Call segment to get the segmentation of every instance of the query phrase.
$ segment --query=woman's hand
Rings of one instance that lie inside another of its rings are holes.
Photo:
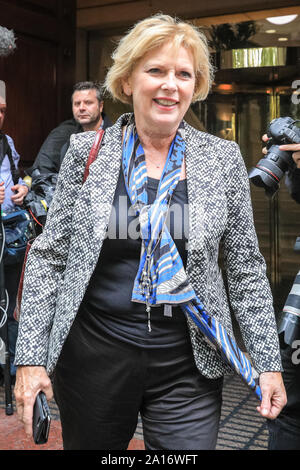
[[[3,180],[0,184],[0,204],[1,206],[4,202],[5,198],[5,189],[4,182]]]
[[[40,366],[20,366],[17,368],[16,383],[14,390],[16,401],[17,411],[19,419],[24,425],[25,432],[28,437],[32,437],[32,430],[33,408],[36,396],[41,390],[45,393],[47,400],[51,400],[53,396],[53,392],[51,382],[44,367]]]
[[[300,170],[300,144],[289,144],[285,145],[280,145],[279,148],[280,150],[285,151],[291,151],[293,152],[292,157],[298,169],[299,168]],[[262,138],[263,141],[266,142],[268,141],[268,138],[266,134],[264,134]],[[267,149],[265,146],[262,150],[262,151],[265,155],[267,153]]]
[[[29,189],[28,188],[26,185],[17,184],[13,186],[12,185],[11,190],[16,193],[11,197],[11,198],[14,204],[18,205],[22,205],[24,198],[27,194]]]
[[[286,391],[283,383],[282,376],[280,372],[265,372],[261,374],[260,373],[259,382],[262,394],[262,400],[260,406],[257,407],[258,412],[265,418],[271,419],[275,419],[279,414],[287,402]]]

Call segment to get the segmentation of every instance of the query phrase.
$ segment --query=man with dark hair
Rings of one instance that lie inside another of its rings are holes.
[[[71,98],[73,118],[63,122],[59,126],[52,130],[44,142],[31,169],[32,184],[30,193],[25,200],[26,209],[30,210],[38,224],[36,227],[38,235],[45,223],[48,210],[50,206],[56,185],[57,179],[61,164],[67,152],[70,142],[70,138],[72,134],[88,131],[96,131],[101,128],[105,129],[112,124],[103,111],[103,103],[102,90],[101,85],[95,82],[86,81],[75,84]]]
[[[74,84],[73,93],[71,99],[72,104],[73,118],[63,122],[59,126],[52,130],[44,142],[34,162],[33,169],[38,169],[40,173],[58,173],[63,159],[68,148],[70,136],[73,134],[86,131],[95,131],[101,128],[105,129],[112,124],[103,111],[103,98],[101,85],[95,82],[87,81]]]

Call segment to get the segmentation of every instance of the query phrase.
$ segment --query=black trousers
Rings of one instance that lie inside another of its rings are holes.
[[[281,350],[281,355],[284,372],[282,373],[287,395],[287,404],[282,411],[277,419],[273,421],[268,421],[269,437],[269,450],[300,450],[300,364],[293,363],[292,356],[295,350],[288,346]],[[299,356],[296,357],[299,361]]]
[[[18,332],[18,322],[14,319],[13,315],[15,308],[18,289],[22,268],[22,263],[17,264],[5,266],[4,267],[5,287],[8,294],[9,302],[7,314],[8,330],[8,338],[10,357],[10,371],[13,377],[16,373],[16,368],[13,363],[15,355],[15,350]]]
[[[223,378],[210,380],[201,375],[195,366],[191,345],[187,343],[181,348],[142,349],[118,340],[104,333],[97,332],[97,341],[94,341],[94,331],[83,331],[79,328],[72,328],[64,346],[54,374],[54,394],[60,411],[64,446],[64,450],[126,450],[136,428],[139,411],[142,417],[145,449],[195,450],[214,449],[216,445],[221,406]]]

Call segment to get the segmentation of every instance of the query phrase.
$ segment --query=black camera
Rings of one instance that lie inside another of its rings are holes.
[[[288,345],[292,346],[294,341],[300,339],[300,270],[296,276],[291,290],[289,294],[283,309],[281,318],[279,323],[278,330],[279,338],[281,347],[284,348]]]
[[[268,150],[266,156],[259,161],[256,166],[249,171],[249,178],[254,185],[264,188],[268,196],[273,196],[279,188],[280,181],[286,171],[294,165],[291,151],[282,151],[278,149],[280,145],[295,143],[300,143],[300,129],[294,124],[299,121],[293,119],[290,117],[285,117],[272,120],[269,125],[267,133],[269,139],[266,146]]]

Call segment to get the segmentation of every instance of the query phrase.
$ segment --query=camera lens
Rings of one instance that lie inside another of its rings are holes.
[[[277,191],[279,188],[279,181],[273,177],[270,173],[267,172],[265,167],[258,167],[259,163],[256,168],[251,169],[249,172],[249,177],[254,185],[258,187],[262,187],[270,197],[274,195]]]
[[[256,166],[249,171],[249,177],[254,185],[264,188],[268,196],[273,196],[279,188],[279,184],[281,179],[288,168],[288,164],[287,162],[289,158],[288,152],[284,152],[279,150],[278,146],[273,145],[269,150],[265,158],[261,159]]]

